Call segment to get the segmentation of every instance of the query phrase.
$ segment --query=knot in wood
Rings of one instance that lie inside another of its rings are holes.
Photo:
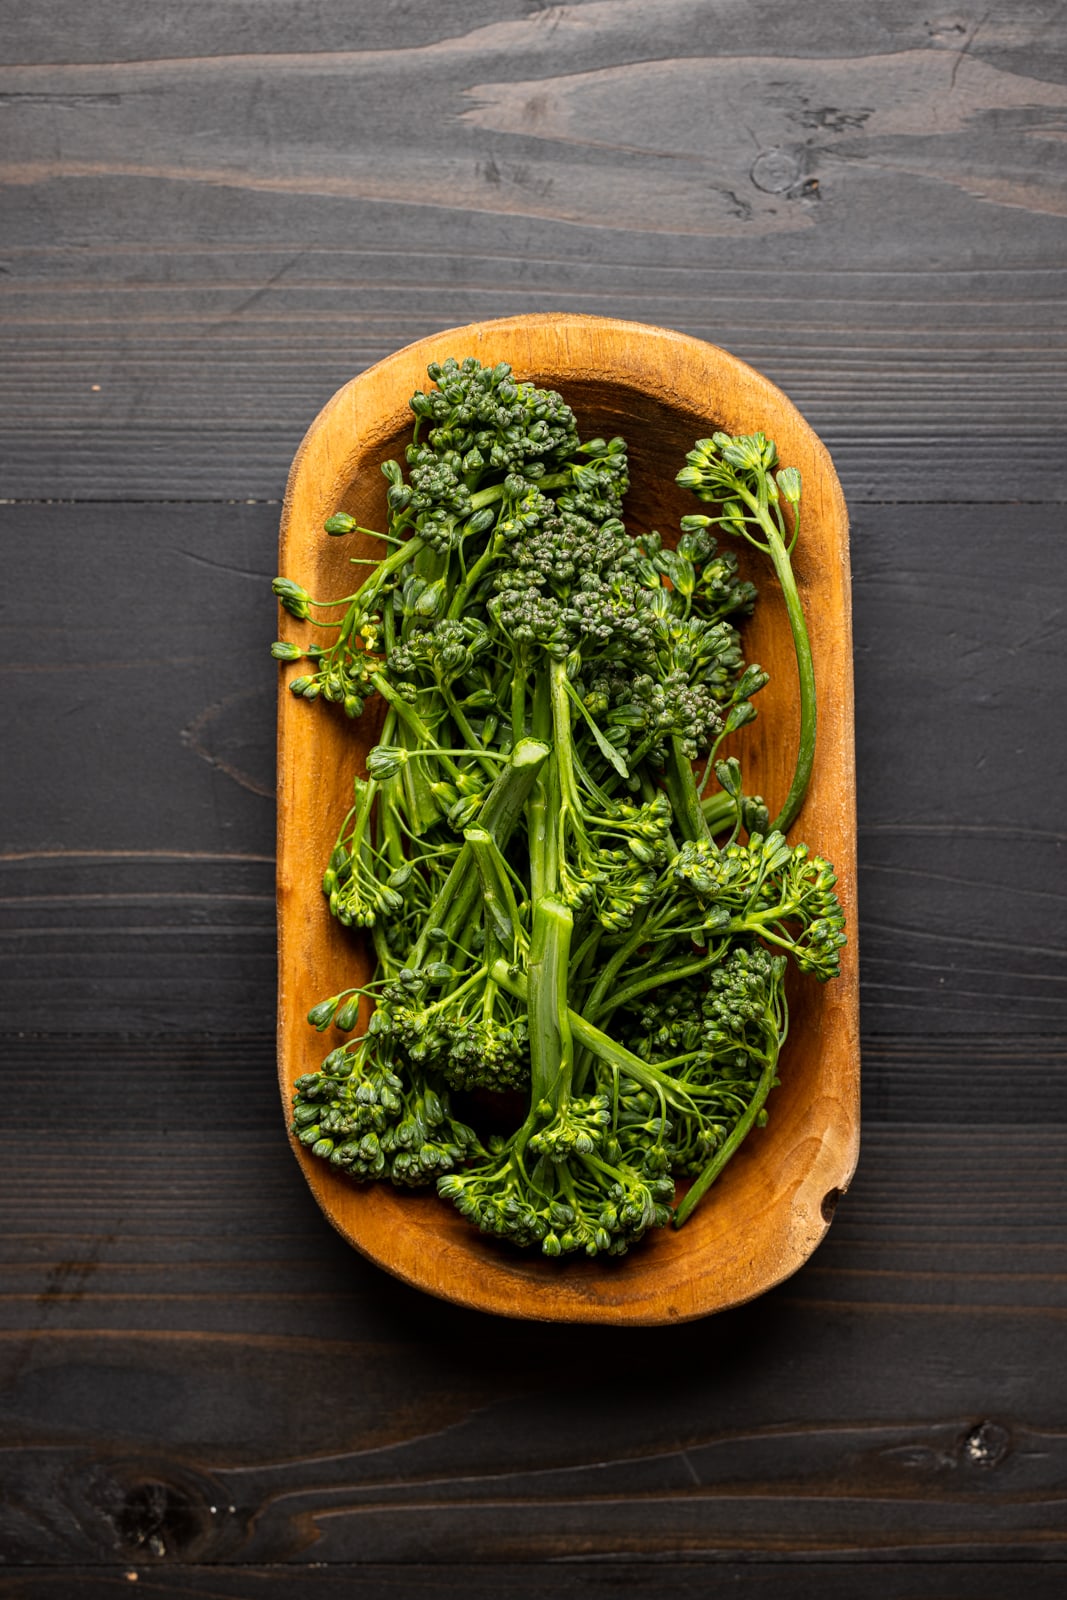
[[[975,1427],[964,1437],[961,1447],[961,1456],[965,1462],[984,1469],[992,1468],[999,1464],[1009,1452],[1011,1445],[1010,1433],[1001,1425],[992,1421],[984,1421]]]
[[[765,192],[777,194],[785,192],[794,186],[802,176],[801,164],[795,155],[788,150],[776,147],[761,153],[755,160],[750,170],[751,179],[756,186]]]

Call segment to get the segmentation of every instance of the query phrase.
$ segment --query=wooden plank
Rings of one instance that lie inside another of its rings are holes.
[[[863,1039],[863,1093],[865,1118],[887,1123],[959,1121],[997,1126],[1003,1123],[1058,1122],[1067,1115],[1067,1062],[1060,1041],[1053,1037],[1021,1033],[998,1035],[967,1034],[926,1037],[868,1032]]]
[[[37,514],[9,511],[4,546],[35,611],[32,630],[15,614],[3,623],[4,681],[23,707],[9,734],[0,900],[6,1000],[0,1008],[13,1025],[72,1031],[123,1030],[172,1028],[180,1016],[192,1031],[263,1026],[273,1014],[274,948],[273,664],[267,652],[276,627],[269,583],[275,564],[275,513],[264,508],[222,507],[153,511],[48,507]]]
[[[1024,828],[915,825],[904,828],[860,830],[860,911],[863,1026],[871,1034],[906,1032],[1055,1034],[1064,1005],[1064,913],[1061,836]]]
[[[630,0],[577,0],[564,8],[532,0],[398,0],[387,12],[348,0],[322,0],[299,21],[284,0],[231,0],[221,9],[210,0],[190,0],[179,8],[145,8],[135,0],[87,0],[76,10],[68,0],[42,0],[38,6],[11,17],[5,37],[5,59],[11,63],[127,61],[265,53],[377,50],[451,43],[460,48],[467,37],[495,24],[495,33],[481,33],[483,47],[523,44],[532,55],[565,44],[582,68],[606,55],[613,63],[644,56],[655,33],[666,50],[695,54],[710,44],[726,55],[751,55],[765,49],[772,21],[775,47],[799,59],[815,54],[885,53],[928,46],[952,52],[979,50],[983,58],[1055,79],[1067,64],[1056,29],[1059,13],[1055,0],[1030,0],[1022,15],[1010,7],[990,8],[976,39],[975,20],[962,14],[932,19],[921,0],[862,0],[833,19],[800,16],[796,10],[771,3],[739,11],[727,0],[696,0],[701,28],[693,28],[693,10],[681,0],[663,0],[653,27],[646,7]],[[1043,32],[1046,49],[1037,52],[1033,40]],[[504,61],[517,77],[523,65]]]
[[[816,1258],[793,1279],[753,1306],[688,1328],[634,1332],[501,1325],[418,1296],[351,1254],[314,1209],[282,1138],[269,1037],[257,1041],[16,1041],[6,1047],[17,1115],[32,1118],[32,1135],[9,1133],[0,1159],[3,1253],[0,1415],[7,1438],[4,1546],[20,1562],[431,1562],[596,1559],[805,1560],[954,1559],[963,1547],[996,1561],[1027,1555],[1058,1559],[1064,1371],[1058,1355],[1067,1300],[1064,1127],[1006,1125],[994,1106],[982,1123],[868,1124],[858,1176]]]
[[[638,1434],[627,1446],[605,1437],[605,1407],[581,1406],[568,1386],[566,1414],[531,1397],[510,1405],[476,1393],[407,1422],[423,1429],[417,1444],[351,1443],[358,1423],[345,1405],[350,1440],[324,1459],[277,1444],[260,1466],[233,1460],[233,1447],[176,1445],[104,1430],[21,1428],[27,1444],[6,1453],[4,1545],[12,1564],[136,1562],[154,1557],[217,1563],[452,1563],[528,1561],[714,1560],[949,1559],[963,1549],[986,1560],[1062,1559],[1062,1438],[1054,1429],[1027,1426],[1002,1404],[994,1420],[961,1412],[888,1423],[791,1421],[783,1426],[722,1425],[711,1440],[679,1420],[684,1399],[671,1394],[664,1405],[667,1442],[646,1442]],[[138,1392],[144,1413],[158,1418],[190,1392],[190,1422],[201,1421],[195,1395],[208,1394],[216,1405],[269,1403],[280,1423],[287,1413],[277,1389],[315,1370],[317,1397],[344,1383],[346,1362],[308,1344],[296,1358],[208,1342],[193,1361],[185,1349],[110,1341],[110,1370],[92,1363],[87,1342],[43,1340],[38,1377],[51,1379],[77,1416],[75,1369],[108,1394],[121,1382]],[[489,1408],[492,1427],[522,1429],[522,1441],[543,1464],[528,1471],[495,1455],[469,1421],[478,1405]],[[879,1356],[890,1342],[916,1348],[901,1325],[886,1317],[873,1342]],[[384,1353],[353,1343],[345,1352],[348,1366],[381,1362]],[[397,1405],[401,1383],[383,1384],[376,1373],[369,1399]],[[930,1338],[952,1338],[952,1328],[934,1322],[923,1330]],[[718,1396],[697,1390],[691,1402],[713,1407]],[[230,1376],[230,1394],[211,1377],[220,1367]],[[827,1338],[826,1356],[841,1357],[842,1342]],[[786,1327],[813,1342],[821,1329]],[[577,1426],[585,1427],[586,1450],[576,1451]],[[1019,1336],[1018,1323],[1002,1327],[1003,1339]]]
[[[1063,752],[1049,749],[1047,732],[1056,727],[1064,680],[1062,561],[1057,543],[1063,516],[1057,507],[980,508],[947,506],[855,508],[851,532],[857,696],[866,702],[866,716],[857,719],[858,758],[866,773],[862,808],[867,826],[885,829],[919,823],[961,833],[972,827],[1006,835],[1014,828],[1055,831],[1058,815],[1055,795],[1064,775]]]
[[[612,247],[552,235],[539,226],[512,259],[494,251],[489,226],[464,216],[442,224],[428,271],[417,207],[405,221],[361,216],[360,233],[400,237],[399,245],[361,248],[320,236],[319,224],[285,199],[269,215],[293,237],[260,239],[258,222],[244,224],[254,242],[242,249],[191,247],[179,241],[122,248],[88,240],[76,250],[8,250],[9,274],[1,291],[5,470],[0,485],[7,498],[280,498],[290,459],[305,429],[335,389],[388,353],[438,329],[521,310],[614,314],[672,327],[730,349],[784,388],[829,446],[849,500],[1060,500],[1063,486],[1054,466],[1061,434],[1062,338],[1055,321],[1063,283],[1053,270],[1031,273],[734,266],[682,241],[672,246],[670,266],[647,262],[625,240]],[[107,215],[152,204],[131,180],[87,181],[86,212]],[[197,201],[191,195],[174,199],[178,211]]]
[[[146,8],[128,0],[88,0],[79,12],[66,0],[44,0],[34,13],[11,18],[4,55],[9,62],[92,62],[104,56],[119,61],[199,55],[211,57],[264,49],[301,52],[310,49],[384,49],[401,41],[409,47],[433,43],[529,11],[521,0],[433,0],[430,6],[417,0],[396,0],[387,13],[371,5],[323,0],[300,22],[284,0],[228,0],[223,8],[208,0],[192,0],[178,8]]]
[[[230,835],[220,847],[172,849],[165,840],[159,848],[47,848],[18,851],[0,863],[0,960],[3,966],[0,1013],[6,1025],[38,1032],[179,1031],[206,1033],[266,1028],[274,1016],[276,943],[273,851],[264,841],[260,853],[227,847]]]
[[[330,1232],[307,1195],[283,1135],[283,1115],[264,1053],[257,1065],[237,1045],[190,1043],[170,1058],[140,1047],[141,1086],[131,1088],[134,1046],[112,1046],[115,1080],[110,1086],[103,1065],[109,1054],[74,1041],[40,1052],[52,1085],[70,1090],[81,1117],[58,1115],[45,1141],[30,1142],[18,1128],[4,1136],[4,1327],[15,1333],[232,1336],[261,1332],[277,1339],[388,1339],[399,1322],[414,1318],[404,1340],[438,1337],[419,1326],[422,1312],[451,1338],[489,1323],[414,1293],[361,1260]],[[998,1315],[1016,1315],[1036,1328],[1064,1301],[1064,1131],[1061,1105],[1059,1124],[867,1124],[859,1173],[815,1259],[771,1297],[810,1316],[838,1308],[949,1318],[971,1314],[991,1331]],[[538,1339],[596,1349],[591,1331],[514,1327],[506,1339],[534,1348]],[[957,1374],[931,1346],[923,1380],[950,1387],[979,1372],[965,1351]],[[726,1328],[732,1316],[672,1330],[681,1347],[696,1349],[709,1328]],[[41,1105],[40,1079],[20,1074],[29,1105]],[[667,1338],[651,1330],[632,1340],[634,1350]],[[613,1331],[604,1336],[622,1355],[627,1338]],[[1018,1372],[1023,1389],[1042,1375]],[[95,1073],[95,1091],[78,1086]],[[259,1320],[273,1293],[269,1322]],[[862,1372],[851,1375],[862,1395]]]
[[[819,1253],[792,1281],[739,1311],[671,1330],[602,1330],[501,1323],[417,1295],[348,1252],[313,1209],[282,1139],[247,1133],[224,1068],[197,1124],[187,1103],[153,1131],[124,1129],[121,1095],[112,1125],[4,1141],[4,1282],[0,1363],[4,1431],[2,1539],[10,1561],[34,1564],[132,1561],[450,1563],[555,1560],[896,1559],[1062,1559],[1065,1266],[1064,1129],[869,1128],[858,1177]]]
[[[685,244],[674,250],[669,283],[664,269],[603,261],[592,273],[580,264],[593,245],[536,231],[538,247],[562,258],[486,265],[439,259],[411,290],[402,285],[412,260],[424,260],[417,215],[401,230],[400,244],[368,258],[342,246],[318,245],[327,280],[287,279],[287,265],[312,250],[300,240],[315,223],[286,201],[271,216],[293,236],[282,243],[206,252],[154,242],[149,252],[88,243],[67,259],[77,274],[92,266],[122,289],[63,291],[39,251],[7,251],[9,276],[41,280],[31,313],[0,297],[11,318],[1,332],[4,469],[0,484],[5,498],[157,499],[280,498],[291,456],[314,415],[338,387],[388,353],[441,328],[520,311],[573,311],[622,316],[670,327],[727,348],[783,387],[828,444],[851,504],[872,500],[1058,500],[1064,487],[1054,466],[1061,433],[1062,340],[1053,317],[1062,282],[1048,272],[1031,295],[1009,274],[783,268],[761,272],[700,258],[685,267]],[[85,180],[87,212],[111,214],[152,204],[131,180]],[[171,282],[156,289],[144,285],[169,257]],[[462,218],[473,251],[489,228]],[[173,197],[176,210],[197,203],[195,192]],[[633,293],[618,287],[628,277],[640,284]]]
[[[53,1136],[47,1156],[34,1150],[35,1166],[4,1139],[8,1169],[0,1193],[7,1222],[3,1256],[10,1280],[2,1305],[8,1377],[55,1338],[54,1361],[80,1361],[77,1350],[100,1346],[96,1361],[128,1342],[160,1345],[159,1360],[176,1340],[206,1352],[268,1332],[272,1341],[388,1340],[398,1321],[427,1319],[426,1339],[460,1337],[460,1326],[442,1304],[404,1289],[335,1241],[304,1192],[284,1136],[281,1107],[271,1133],[254,1139],[242,1131],[239,1096],[214,1110],[210,1084],[203,1098],[205,1133],[170,1134],[165,1103],[153,1130],[128,1134],[129,1154],[100,1133]],[[994,1137],[984,1126],[920,1127],[886,1136],[868,1123],[861,1170],[814,1262],[760,1304],[816,1342],[826,1324],[869,1318],[874,1342],[891,1337],[883,1325],[926,1327],[913,1337],[973,1340],[997,1366],[1007,1360],[998,1327],[1021,1339],[1038,1367],[1025,1379],[1006,1373],[1007,1395],[1025,1395],[1024,1421],[1058,1416],[1057,1382],[1042,1396],[1065,1311],[1064,1130],[1011,1127]],[[940,1395],[943,1384],[963,1403],[998,1416],[1009,1400],[980,1385],[974,1350],[962,1351],[958,1385],[938,1373],[947,1355],[909,1343],[909,1359],[922,1362],[923,1384]],[[890,1406],[883,1377],[847,1379],[852,1405]],[[567,1329],[538,1335],[552,1348],[596,1349]],[[812,1390],[821,1419],[832,1419],[832,1382]],[[537,1341],[510,1324],[505,1341],[533,1351]],[[1033,1164],[1021,1177],[997,1167],[1010,1156]],[[969,1177],[967,1150],[983,1163],[980,1177]],[[123,1414],[122,1431],[138,1431],[136,1416]],[[61,1156],[84,1172],[84,1182],[60,1164]],[[78,1052],[70,1050],[65,1071],[77,1068]],[[881,1186],[889,1178],[900,1186],[890,1197]],[[212,1432],[208,1411],[196,1423]],[[25,1216],[31,1197],[40,1216]],[[950,1179],[960,1192],[945,1200]]]
[[[273,1137],[281,1116],[275,1085],[275,1036],[259,1021],[260,1031],[210,1037],[201,1033],[183,1037],[143,1022],[141,1037],[82,1036],[39,1033],[2,1039],[6,1066],[28,1102],[43,1100],[55,1079],[63,1079],[63,1098],[50,1110],[49,1127],[65,1133],[102,1125],[119,1126],[138,1136],[183,1121],[191,1131],[215,1081],[224,1078],[235,1101],[242,1105],[242,1129]],[[990,1126],[1067,1123],[1067,1062],[1063,1037],[1028,1035],[868,1035],[863,1040],[863,1093],[865,1118],[883,1125],[954,1123]],[[332,1040],[323,1038],[324,1053]]]
[[[962,1558],[901,1563],[849,1553],[834,1561],[740,1561],[568,1562],[500,1564],[394,1565],[367,1564],[244,1566],[167,1564],[142,1553],[108,1569],[95,1564],[65,1568],[23,1567],[0,1577],[1,1600],[64,1600],[75,1588],[81,1600],[113,1600],[137,1581],[136,1595],[181,1600],[329,1600],[498,1600],[504,1593],[523,1600],[628,1600],[636,1593],[675,1600],[703,1600],[722,1591],[756,1600],[854,1600],[858,1588],[874,1600],[1000,1600],[1006,1592],[1028,1600],[1061,1600],[1064,1571],[1059,1563]]]
[[[268,582],[275,569],[276,509],[262,506],[56,506],[0,508],[9,592],[35,604],[32,627],[12,601],[0,638],[6,699],[21,708],[8,735],[0,889],[8,979],[0,998],[0,1031],[113,1033],[141,1025],[178,1033],[263,1031],[274,1005],[273,865],[274,668],[267,651],[277,624]],[[863,507],[853,529],[864,1027],[874,1034],[1061,1034],[1066,1030],[1060,796],[1064,775],[1064,745],[1047,734],[1059,722],[1061,537],[1056,507]]]
[[[930,1027],[952,1034],[981,1019],[975,1031],[1054,1031],[1062,999],[1064,922],[1063,836],[1055,800],[1067,777],[1063,744],[1047,732],[1059,725],[1064,672],[1059,599],[1052,599],[1062,567],[1053,544],[1057,513],[1019,507],[1018,539],[1004,538],[1005,524],[963,506],[924,509],[858,510],[852,532],[855,627],[865,1028],[877,1033]]]
[[[172,1053],[73,1040],[40,1049],[41,1070],[18,1074],[26,1104],[39,1107],[50,1084],[61,1109],[35,1144],[18,1128],[3,1136],[3,1256],[8,1272],[2,1325],[13,1332],[193,1334],[223,1337],[260,1330],[281,1338],[387,1337],[395,1318],[431,1312],[442,1328],[488,1326],[402,1286],[359,1258],[331,1233],[307,1195],[284,1135],[284,1117],[264,1048],[257,1062],[235,1044],[190,1042]],[[1067,1138],[1061,1097],[1058,1117],[1046,1125],[996,1122],[866,1124],[859,1172],[815,1258],[773,1296],[815,1314],[837,1307],[938,1316],[1015,1314],[1038,1325],[1051,1308],[1063,1308],[1067,1185],[1062,1164]],[[569,1337],[593,1350],[592,1336],[575,1329],[537,1335],[564,1345]],[[270,1323],[255,1320],[274,1295]],[[624,1334],[611,1332],[612,1348],[624,1349]],[[674,1330],[682,1345],[698,1339]],[[63,1113],[68,1085],[73,1109]]]
[[[832,447],[849,499],[1062,500],[1062,205],[1055,143],[1063,105],[1063,15],[1048,3],[936,20],[912,0],[800,18],[781,0],[745,13],[666,0],[651,12],[638,0],[544,8],[517,3],[391,8],[385,20],[332,2],[301,32],[282,6],[191,7],[182,17],[125,8],[90,27],[66,2],[19,21],[0,93],[11,132],[0,179],[9,185],[0,308],[6,324],[0,437],[9,460],[0,487],[8,497],[278,497],[293,449],[319,406],[340,383],[397,347],[441,327],[523,310],[575,309],[661,323],[723,344],[779,381]]]

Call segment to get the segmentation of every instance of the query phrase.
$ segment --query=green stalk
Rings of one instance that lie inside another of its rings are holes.
[[[397,814],[404,791],[402,778],[400,774],[382,781],[380,789],[381,801],[378,810],[378,849],[385,857],[391,870],[395,870],[403,865],[406,859],[403,842],[397,820]]]
[[[506,846],[521,814],[540,771],[549,756],[548,746],[535,740],[522,740],[488,792],[478,814],[479,825],[490,835],[500,850]],[[472,866],[471,845],[465,841],[426,917],[423,933],[409,957],[408,965],[418,967],[425,956],[429,930],[439,927],[447,932],[461,928],[469,917],[480,892],[480,881]]]
[[[508,761],[487,794],[478,815],[478,825],[488,831],[500,849],[505,847],[523,810],[531,789],[550,753],[548,745],[533,738],[520,741],[511,754]]]
[[[699,1114],[696,1106],[685,1090],[568,1007],[567,1022],[573,1039],[617,1071],[624,1073],[649,1091],[662,1096],[669,1105],[690,1115]],[[521,1001],[528,1002],[528,984],[502,959],[497,959],[490,971],[491,979],[502,989]],[[531,1049],[533,1041],[533,1018],[531,1010]]]
[[[390,981],[394,980],[401,966],[388,945],[380,916],[375,918],[370,931],[380,974]]]
[[[473,757],[491,778],[495,777],[498,768],[495,764],[497,758],[486,753],[483,746],[476,736],[462,708],[457,702],[448,685],[438,675],[437,680],[437,688],[455,724],[466,743]]]
[[[494,536],[466,574],[464,581],[457,586],[447,613],[448,619],[457,620],[462,617],[470,595],[482,577],[491,567],[498,557],[504,541],[498,536]]]
[[[396,571],[415,559],[426,547],[425,542],[421,537],[416,535],[399,546],[378,563],[375,572],[369,576],[352,597],[352,609],[365,612],[367,607],[363,602],[376,599],[378,591],[391,576]]]
[[[728,825],[733,826],[736,820],[740,803],[724,791],[720,791],[715,794],[701,800],[700,805],[704,819],[710,833],[714,834],[721,831]]]
[[[758,498],[739,485],[738,494],[752,507],[766,540],[766,545],[750,540],[769,555],[785,601],[792,635],[797,666],[800,703],[800,731],[793,779],[784,803],[771,828],[785,833],[798,814],[809,786],[815,755],[817,715],[816,688],[810,639],[789,552],[775,518],[771,514],[766,498],[766,481],[764,477],[764,491]]]
[[[619,972],[629,958],[649,937],[644,931],[649,909],[645,908],[636,913],[628,938],[615,952],[601,972],[599,978],[587,997],[584,1009],[589,1015],[596,1015],[604,998],[610,991]]]
[[[454,781],[463,775],[447,751],[440,747],[434,735],[411,705],[397,694],[381,672],[371,674],[371,681],[386,702],[395,712],[401,723],[407,727],[418,742],[413,749],[415,753],[424,757],[437,759]]]
[[[349,853],[353,860],[361,859],[364,838],[370,825],[375,800],[380,790],[380,781],[367,778],[362,800],[358,806],[358,816],[349,847]]]
[[[752,1129],[767,1098],[774,1080],[780,1047],[780,1040],[766,1060],[752,1100],[723,1145],[696,1179],[677,1208],[673,1219],[675,1227],[682,1227],[700,1200],[717,1178]]]
[[[521,930],[518,908],[503,856],[491,834],[483,828],[471,828],[464,831],[464,840],[469,845],[481,885],[483,905],[502,947],[509,951],[513,949],[516,936]]]
[[[717,964],[721,959],[727,946],[725,942],[718,944],[704,955],[696,956],[689,960],[655,968],[647,977],[633,980],[618,990],[613,990],[602,1004],[594,1008],[586,1006],[588,1011],[599,1018],[609,1017],[614,1011],[651,989],[665,987],[700,973]]]
[[[523,655],[518,655],[515,661],[511,684],[510,701],[511,735],[513,744],[517,744],[526,734],[526,691],[527,665]]]
[[[440,812],[431,791],[423,762],[409,759],[401,768],[400,779],[408,808],[411,830],[420,838],[440,821]],[[417,755],[421,747],[420,741],[407,722],[397,717],[395,710],[390,709],[387,717],[393,719],[397,746]]]
[[[771,828],[785,833],[795,819],[803,803],[810,781],[815,756],[817,715],[816,689],[810,640],[791,562],[785,545],[777,532],[771,533],[768,527],[770,553],[785,599],[795,648],[800,696],[800,728],[797,757],[792,784],[781,810]]]
[[[573,1064],[573,1046],[570,1016],[567,1006],[567,977],[573,920],[570,910],[560,902],[546,896],[534,904],[531,947],[526,992],[529,1021],[531,1065],[531,1109],[536,1110],[545,1100],[555,1109],[569,1091]]]
[[[671,738],[666,775],[666,785],[675,817],[686,839],[692,841],[710,839],[710,830],[702,808],[691,763],[683,751],[680,738],[676,735]]]
[[[472,510],[476,511],[505,497],[505,486],[501,483],[486,487],[473,493],[470,500]],[[537,486],[542,492],[549,489],[569,487],[573,482],[573,473],[568,470],[563,472],[544,476],[538,481]]]
[[[605,931],[600,922],[594,922],[582,942],[572,956],[570,990],[571,995],[576,998],[590,982],[592,973],[596,965],[598,948]]]
[[[549,693],[551,708],[553,746],[556,756],[561,802],[573,811],[580,813],[580,803],[577,792],[572,757],[572,738],[566,662],[552,659],[549,666]]]
[[[494,535],[468,572],[463,582],[457,587],[447,613],[450,619],[455,620],[462,616],[467,600],[481,579],[497,559],[504,542],[499,535]],[[472,494],[470,504],[473,513],[506,497],[503,484],[495,484]],[[547,476],[538,481],[538,488],[543,491],[547,489],[569,487],[573,480],[570,471]]]
[[[542,897],[553,895],[558,887],[558,857],[556,832],[553,820],[559,810],[551,805],[552,793],[559,788],[555,772],[556,757],[554,750],[547,763],[539,771],[527,804],[527,826],[530,862],[531,900],[535,906]],[[535,740],[551,751],[553,726],[548,679],[543,669],[536,676],[533,700],[532,728]]]

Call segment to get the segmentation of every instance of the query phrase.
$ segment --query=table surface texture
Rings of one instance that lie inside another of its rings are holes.
[[[5,5],[0,76],[0,509],[3,702],[0,1030],[5,1089],[0,1350],[0,1600],[142,1595],[278,1600],[660,1600],[995,1600],[1067,1593],[1067,998],[1064,902],[1064,319],[1067,15],[1059,2],[778,0],[183,0],[43,0]],[[352,1252],[323,1221],[288,1150],[274,1067],[274,576],[280,501],[293,452],[318,409],[349,378],[416,337],[476,320],[547,310],[662,324],[727,348],[783,387],[831,449],[850,508],[857,713],[863,1137],[859,1168],[826,1240],[798,1274],[747,1307],[675,1328],[599,1329],[500,1320],[420,1296]]]

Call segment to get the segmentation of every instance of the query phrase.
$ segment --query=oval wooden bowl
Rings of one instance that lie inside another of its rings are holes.
[[[407,402],[433,360],[474,355],[490,366],[506,359],[518,377],[560,390],[577,414],[581,437],[624,435],[630,447],[632,486],[627,502],[627,527],[676,534],[679,516],[699,508],[673,481],[694,441],[719,428],[732,433],[760,430],[776,440],[781,460],[803,472],[803,526],[794,561],[811,633],[819,696],[819,735],[814,779],[793,834],[835,862],[850,935],[839,978],[826,986],[804,979],[791,985],[791,1026],[766,1129],[754,1131],[684,1228],[657,1230],[622,1259],[550,1261],[483,1237],[432,1192],[401,1192],[385,1184],[357,1186],[293,1143],[308,1182],[327,1219],[361,1252],[406,1282],[456,1303],[512,1317],[571,1322],[652,1325],[690,1319],[749,1300],[797,1270],[824,1237],[838,1195],[848,1186],[857,1157],[859,1069],[855,889],[855,811],[852,674],[847,519],[843,498],[828,452],[788,399],[763,376],[720,349],[670,331],[633,323],[567,314],[526,316],[476,324],[434,335],[397,352],[341,388],[314,421],[293,462],[282,515],[280,572],[322,597],[349,592],[349,556],[381,553],[323,536],[324,519],[342,508],[373,528],[387,522],[382,459],[400,453],[412,421]],[[362,943],[330,917],[319,884],[340,820],[350,804],[353,770],[376,740],[378,723],[369,717],[355,726],[330,708],[294,698],[282,683],[279,704],[278,908],[280,936],[279,1073],[287,1114],[295,1078],[317,1068],[339,1035],[316,1033],[304,1020],[310,1004],[366,978],[370,967]],[[785,611],[769,566],[745,546],[737,554],[762,596],[745,634],[745,655],[770,671],[771,683],[758,698],[759,718],[734,740],[749,791],[763,793],[774,815],[790,786],[797,722],[796,674]],[[300,624],[288,636],[308,637]]]

